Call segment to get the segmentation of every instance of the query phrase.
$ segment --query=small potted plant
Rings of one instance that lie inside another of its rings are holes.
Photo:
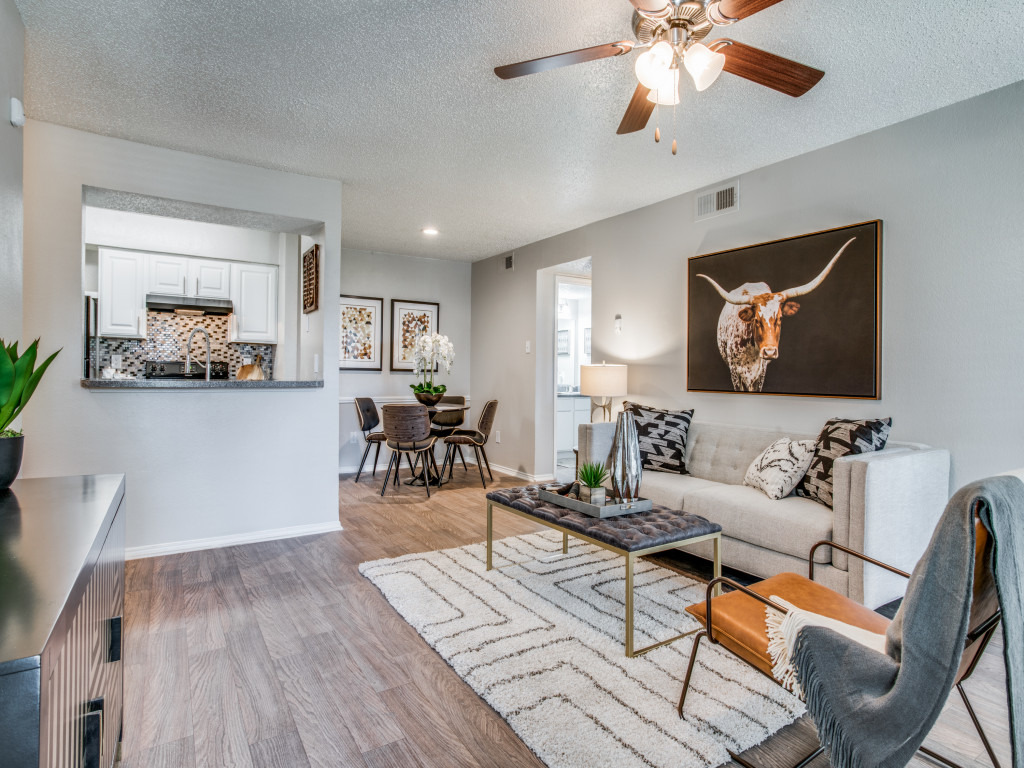
[[[23,455],[24,437],[22,432],[8,428],[20,414],[32,396],[40,380],[48,367],[60,350],[54,353],[37,368],[35,364],[37,357],[38,338],[19,356],[17,342],[8,345],[0,338],[0,490],[7,489],[19,475]]]
[[[443,365],[446,373],[450,373],[454,358],[454,348],[447,336],[436,334],[423,334],[416,339],[413,350],[416,373],[422,375],[422,381],[410,385],[418,401],[428,406],[436,405],[446,392],[446,384],[434,384],[434,374],[438,364]]]
[[[606,499],[606,491],[603,484],[607,477],[607,471],[600,463],[584,463],[579,469],[580,495],[581,501],[597,506],[604,506]]]

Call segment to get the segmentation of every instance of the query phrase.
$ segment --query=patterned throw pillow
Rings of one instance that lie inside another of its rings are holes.
[[[811,463],[815,449],[815,440],[792,441],[787,436],[775,441],[752,462],[745,475],[744,484],[760,490],[773,500],[781,499],[790,494],[804,476]]]
[[[649,407],[626,401],[623,405],[625,411],[632,413],[636,423],[643,468],[648,470],[682,474],[686,474],[685,459],[685,448],[688,429],[693,415],[693,410],[676,412]]]
[[[888,438],[892,422],[891,418],[880,419],[850,420],[834,418],[827,421],[818,438],[810,467],[795,491],[797,495],[811,498],[829,507],[833,507],[833,462],[840,457],[876,451],[884,448]]]

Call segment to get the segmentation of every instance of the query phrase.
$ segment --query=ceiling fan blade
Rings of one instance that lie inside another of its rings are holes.
[[[712,49],[725,55],[726,61],[723,70],[794,97],[800,97],[815,86],[824,76],[824,72],[753,47],[727,39],[720,39],[708,44]]]
[[[739,20],[753,15],[782,1],[780,0],[721,0],[717,11],[722,15],[728,18]]]
[[[667,9],[670,3],[665,0],[629,0],[635,9],[645,14],[652,15],[658,15]]]
[[[500,79],[509,79],[537,73],[560,67],[597,60],[620,55],[630,52],[636,43],[629,41],[621,41],[577,50],[503,66],[495,67],[494,72]]]
[[[645,128],[656,105],[646,98],[651,91],[639,82],[616,133],[622,135],[642,130]]]

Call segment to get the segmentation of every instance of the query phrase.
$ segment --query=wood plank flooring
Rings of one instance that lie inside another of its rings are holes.
[[[133,768],[304,768],[393,768],[422,767],[539,768],[543,765],[503,720],[467,686],[358,573],[359,562],[479,542],[485,538],[484,492],[476,475],[455,470],[455,481],[427,501],[423,489],[403,486],[382,499],[378,494],[380,479],[341,479],[340,533],[131,561],[127,568],[123,766]],[[1009,763],[1001,637],[990,648],[967,687],[1005,765]],[[950,700],[929,744],[967,766],[990,766],[958,697]],[[792,764],[816,745],[812,724],[801,720],[744,756],[765,768]],[[527,521],[503,514],[495,517],[495,537],[517,535],[536,529]],[[508,487],[522,482],[495,474],[496,483]],[[811,765],[822,768],[828,761],[821,757]]]

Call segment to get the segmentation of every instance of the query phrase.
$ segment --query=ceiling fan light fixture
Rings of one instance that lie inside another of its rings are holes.
[[[683,57],[685,67],[691,76],[698,91],[704,91],[714,83],[722,72],[726,62],[726,58],[724,54],[713,51],[701,43],[695,43],[686,50]]]
[[[677,68],[666,71],[661,79],[655,83],[656,87],[652,88],[647,96],[647,100],[655,104],[666,106],[674,106],[680,103],[679,95],[679,74],[680,70]]]
[[[638,56],[635,66],[635,73],[639,82],[649,89],[654,90],[662,83],[670,69],[674,58],[674,51],[669,43],[662,41],[653,46],[650,50]]]

